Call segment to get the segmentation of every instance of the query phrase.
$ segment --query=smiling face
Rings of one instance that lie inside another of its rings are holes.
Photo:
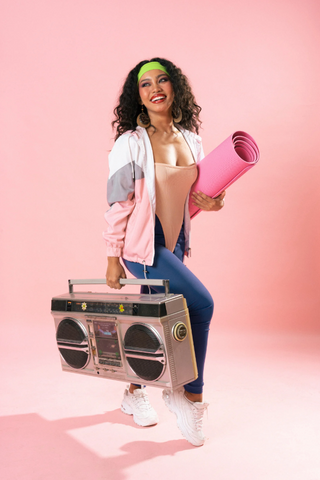
[[[145,73],[141,78],[139,82],[139,93],[141,101],[148,111],[149,116],[156,113],[160,114],[170,112],[171,114],[171,108],[174,98],[173,86],[168,75],[161,70],[152,70]]]

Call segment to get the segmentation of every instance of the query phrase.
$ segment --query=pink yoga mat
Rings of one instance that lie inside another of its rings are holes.
[[[196,181],[192,186],[189,199],[189,205],[190,217],[193,218],[202,211],[192,204],[192,192],[200,191],[213,198],[218,196],[224,190],[250,169],[258,162],[260,153],[257,145],[253,138],[247,133],[240,131],[236,131],[204,158],[198,165],[198,177]]]

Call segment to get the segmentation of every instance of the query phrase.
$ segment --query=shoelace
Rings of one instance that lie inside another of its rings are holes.
[[[196,430],[198,431],[202,430],[203,423],[204,411],[207,411],[207,415],[208,414],[208,410],[207,409],[208,405],[205,404],[198,408],[196,406],[192,406],[193,413],[195,422]]]
[[[142,392],[137,395],[134,395],[131,397],[133,401],[138,408],[142,410],[150,410],[151,408],[148,397],[144,392]]]

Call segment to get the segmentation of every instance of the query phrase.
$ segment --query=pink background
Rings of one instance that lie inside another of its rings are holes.
[[[204,149],[207,153],[237,129],[245,130],[254,137],[261,150],[261,162],[228,191],[225,208],[219,213],[202,213],[193,223],[193,255],[188,264],[210,289],[216,302],[215,323],[224,327],[294,331],[319,331],[319,181],[320,165],[318,151],[319,105],[319,7],[317,1],[244,1],[210,2],[163,1],[159,4],[81,0],[11,1],[1,1],[1,199],[2,307],[13,315],[32,309],[33,313],[47,318],[52,295],[65,292],[67,279],[104,277],[106,264],[104,244],[101,235],[104,225],[103,215],[106,208],[107,155],[113,144],[110,122],[119,90],[128,71],[139,61],[156,55],[167,57],[180,66],[190,79],[198,102],[202,107]]]
[[[200,477],[204,480],[316,480],[320,479],[319,440],[319,307],[320,239],[319,84],[320,10],[318,0],[205,0],[147,1],[69,0],[2,0],[0,5],[1,65],[0,69],[1,241],[1,314],[0,479],[121,480]],[[140,60],[160,56],[173,60],[188,76],[202,110],[204,148],[207,153],[238,128],[252,135],[260,147],[261,161],[227,191],[225,208],[219,213],[202,213],[193,221],[192,256],[186,263],[211,290],[215,303],[206,368],[205,399],[212,403],[204,431],[209,439],[201,449],[192,448],[181,436],[169,411],[165,408],[158,388],[147,389],[161,420],[157,428],[141,429],[119,410],[124,384],[61,372],[50,305],[52,296],[66,292],[68,278],[104,278],[106,266],[105,247],[102,237],[106,204],[107,157],[113,143],[110,124],[117,96],[127,74]]]

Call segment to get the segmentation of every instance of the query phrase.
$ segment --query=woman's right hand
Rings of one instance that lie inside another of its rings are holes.
[[[121,289],[124,285],[119,284],[119,279],[122,278],[127,278],[126,275],[125,271],[123,267],[120,262],[119,257],[108,257],[108,265],[106,275],[106,281],[107,285],[111,288],[117,289]]]

